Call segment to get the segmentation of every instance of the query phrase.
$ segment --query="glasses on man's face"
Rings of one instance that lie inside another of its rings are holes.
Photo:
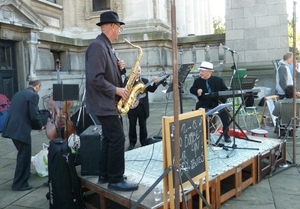
[[[120,32],[123,31],[123,27],[122,26],[115,23],[113,23],[119,27],[119,30]]]

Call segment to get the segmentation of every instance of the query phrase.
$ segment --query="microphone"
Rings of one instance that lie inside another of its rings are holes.
[[[235,51],[232,49],[231,49],[228,47],[224,45],[223,47],[224,49],[233,53],[236,53],[236,51]]]

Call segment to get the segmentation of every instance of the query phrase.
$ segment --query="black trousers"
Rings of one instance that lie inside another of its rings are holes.
[[[146,145],[147,135],[148,137],[146,122],[147,120],[144,108],[142,104],[139,104],[136,108],[132,109],[128,112],[129,126],[129,138],[130,144],[134,144],[135,145],[137,141],[137,130],[136,132],[137,120],[138,120],[139,125],[140,129],[139,132],[139,136],[140,142],[142,146]]]
[[[100,162],[99,166],[100,172],[99,176],[109,177],[109,183],[117,183],[123,181],[123,176],[125,169],[124,153],[125,137],[121,120],[121,117],[117,115],[111,116],[97,116],[102,126],[103,139],[102,142],[102,149],[100,152]]]
[[[230,118],[227,112],[227,109],[225,108],[221,110],[220,110],[218,114],[218,115],[220,118],[223,126],[223,130],[224,136],[229,136],[229,126],[228,128],[229,124]],[[196,110],[200,108],[201,108],[201,105],[200,107],[199,102],[197,102],[196,105]],[[215,107],[217,106],[215,106],[211,108],[205,108],[206,111],[210,110],[208,109],[213,109]]]
[[[17,150],[18,150],[16,167],[14,175],[14,178],[12,186],[13,189],[18,189],[23,187],[27,187],[29,184],[28,185],[28,180],[30,176],[31,156],[31,144],[27,144],[22,142],[18,140],[12,139],[13,142]]]
[[[224,136],[229,136],[229,127],[228,127],[229,125],[230,117],[229,117],[226,109],[222,109],[219,113],[220,114],[218,114],[222,122],[223,126],[223,130]]]

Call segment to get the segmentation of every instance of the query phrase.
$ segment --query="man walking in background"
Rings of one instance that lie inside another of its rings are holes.
[[[37,79],[29,80],[29,87],[16,93],[12,98],[10,107],[9,112],[7,116],[2,135],[5,138],[11,138],[15,146],[18,151],[17,158],[17,162],[12,186],[12,190],[17,191],[21,191],[33,189],[31,185],[29,185],[28,180],[30,176],[31,156],[31,134],[32,126],[39,127],[42,131],[43,126],[39,111],[38,105],[39,101],[39,97],[38,93],[41,87],[41,81]]]

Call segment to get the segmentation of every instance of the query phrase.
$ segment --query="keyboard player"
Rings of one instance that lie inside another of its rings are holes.
[[[218,106],[219,102],[218,101],[225,103],[227,99],[221,98],[211,98],[205,97],[205,93],[210,93],[218,91],[227,91],[228,89],[225,84],[222,78],[215,76],[212,75],[213,71],[214,72],[212,63],[205,61],[203,61],[198,69],[199,71],[200,77],[194,80],[194,82],[191,88],[190,89],[190,93],[198,97],[198,101],[196,104],[196,109],[203,108],[205,108],[206,111],[215,107]],[[231,142],[231,140],[229,134],[229,130],[227,127],[229,124],[230,119],[225,109],[223,109],[218,114],[222,122],[225,142]]]

